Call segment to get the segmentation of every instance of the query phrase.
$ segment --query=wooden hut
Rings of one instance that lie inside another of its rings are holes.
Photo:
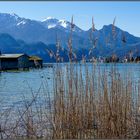
[[[0,57],[0,69],[3,70],[18,69],[16,70],[20,69],[24,69],[29,68],[29,56],[25,54],[1,54]]]
[[[135,59],[136,64],[137,63],[140,63],[140,56],[137,56]]]
[[[43,61],[40,57],[36,56],[30,56],[29,59],[29,63],[31,68],[42,68],[43,66]]]

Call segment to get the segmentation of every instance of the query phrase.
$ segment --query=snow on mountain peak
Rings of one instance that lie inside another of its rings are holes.
[[[15,19],[18,19],[20,17],[18,15],[14,13],[10,13],[11,16],[15,17]]]
[[[56,19],[53,17],[47,17],[46,19],[48,20],[52,19]]]
[[[17,26],[26,24],[26,21],[22,20],[24,21],[20,21],[18,24],[17,22]]]
[[[53,28],[57,25],[53,24],[52,25],[48,25],[48,29],[49,29]]]
[[[67,24],[66,20],[62,19],[63,20],[59,20],[60,25],[65,28],[67,28],[68,25]]]
[[[56,27],[58,23],[58,20],[56,18],[50,17],[49,17],[45,18],[45,19],[41,21],[45,26],[46,28],[50,29]]]
[[[62,19],[60,20],[58,21],[60,22],[66,22],[66,20]]]
[[[44,19],[43,18],[42,22],[49,20],[56,19],[53,17],[48,17]]]
[[[14,13],[10,13],[11,16],[18,16]]]

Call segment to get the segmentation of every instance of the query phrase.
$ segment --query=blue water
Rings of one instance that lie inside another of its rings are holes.
[[[44,99],[46,95],[50,94],[50,96],[53,91],[53,84],[54,72],[53,74],[54,69],[52,68],[42,68],[44,69],[25,71],[27,72],[21,71],[23,72],[2,72],[0,75],[0,107],[3,109],[7,109],[5,108],[16,106],[20,106],[21,102],[25,99],[28,100],[30,100],[34,97],[32,96],[38,95],[41,103],[43,98]],[[130,73],[134,82],[138,82],[136,81],[140,80],[140,64],[116,64],[116,67],[121,75],[121,76],[125,76],[127,74],[125,73]],[[98,64],[101,70],[105,70],[109,73],[111,69],[112,65],[113,64]],[[66,65],[64,64],[62,64],[62,68],[65,75],[66,69]],[[92,70],[93,66],[93,64],[85,64],[89,67],[89,71]],[[81,67],[84,72],[85,70],[85,69],[84,65],[80,65],[78,64],[75,66],[80,67]]]

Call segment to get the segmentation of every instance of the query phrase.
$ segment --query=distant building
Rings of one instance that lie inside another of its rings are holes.
[[[40,57],[36,56],[31,56],[30,55],[29,60],[30,67],[35,68],[42,68],[43,66],[43,61]]]
[[[137,56],[135,59],[136,64],[137,63],[140,63],[140,56]]]
[[[20,69],[24,69],[29,68],[29,56],[25,54],[1,54],[0,57],[0,69],[3,70],[18,69],[16,70]]]

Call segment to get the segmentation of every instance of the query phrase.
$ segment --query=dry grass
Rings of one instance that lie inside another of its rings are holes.
[[[65,78],[61,70],[57,68],[57,73],[55,83],[56,90],[54,98],[55,99],[54,106],[54,111],[53,120],[55,125],[53,133],[53,139],[61,139],[66,138],[64,139],[95,138],[130,138],[139,137],[140,131],[138,130],[140,121],[139,115],[139,94],[140,84],[132,83],[131,76],[127,75],[128,77],[125,79],[121,77],[117,70],[113,66],[109,76],[106,70],[102,72],[99,67],[96,68],[95,66],[92,67],[92,71],[88,69],[88,67],[85,63],[85,72],[83,75],[82,72],[83,68],[78,69],[72,65],[66,67],[67,71]]]
[[[0,116],[5,115],[5,121],[1,120],[0,125],[0,135],[1,139],[6,138],[20,138],[18,137],[37,139],[41,138],[50,139],[77,139],[100,138],[140,138],[140,85],[139,81],[132,81],[133,73],[131,76],[128,72],[123,78],[114,65],[109,71],[106,67],[104,69],[97,65],[91,64],[90,66],[86,63],[81,65],[75,64],[67,64],[62,66],[61,64],[57,64],[54,70],[53,85],[53,96],[50,96],[50,93],[45,90],[43,91],[46,95],[46,99],[43,105],[38,104],[39,92],[35,94],[31,89],[32,100],[27,102],[26,97],[23,98],[23,108],[19,108],[16,114],[13,115],[12,110],[8,110]],[[17,117],[16,121],[9,122],[12,115],[13,116]]]

